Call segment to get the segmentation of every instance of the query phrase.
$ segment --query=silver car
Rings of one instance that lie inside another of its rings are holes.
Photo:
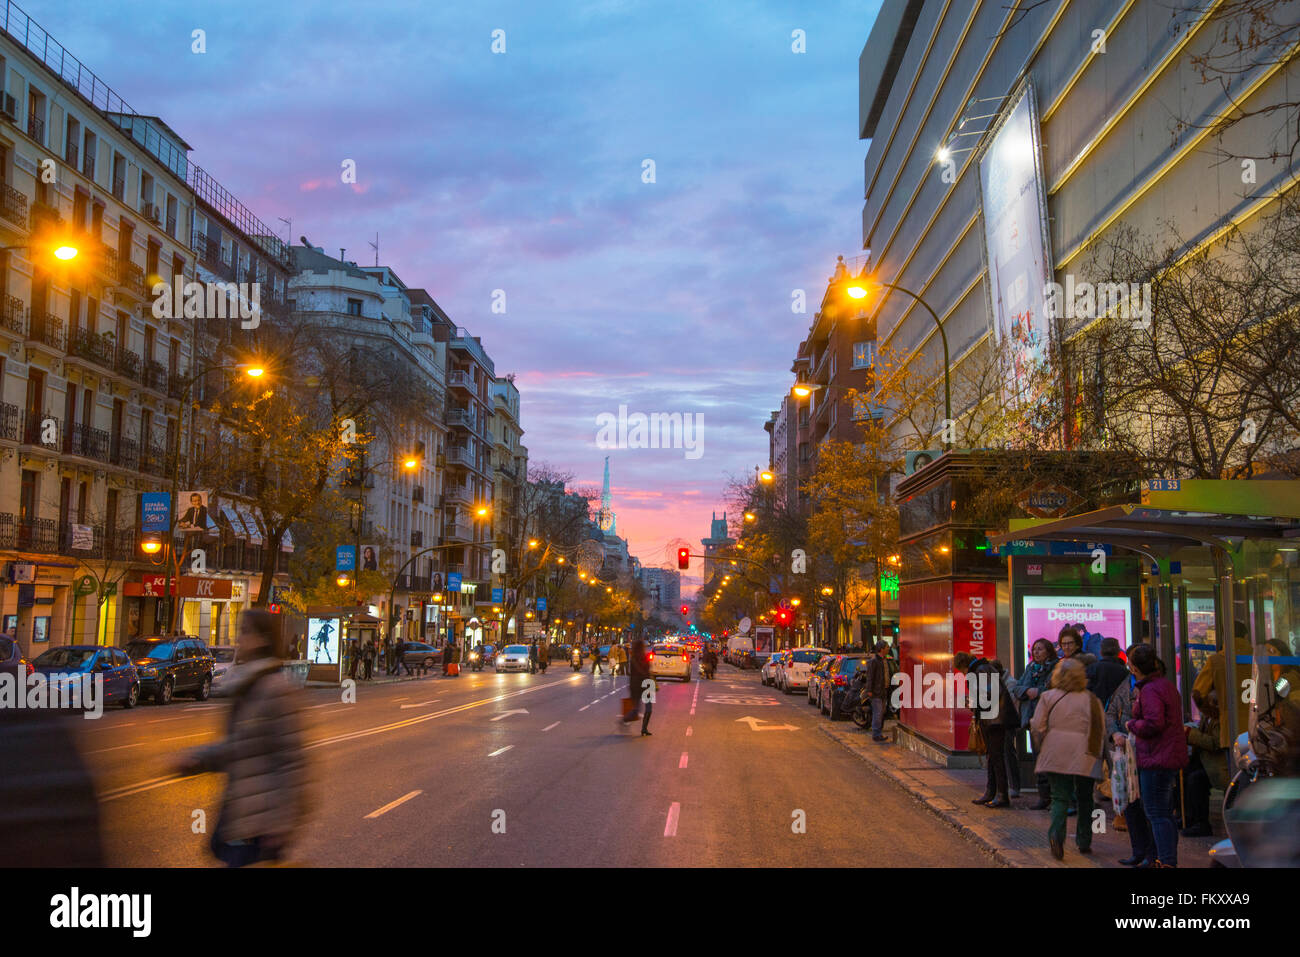
[[[509,645],[502,649],[495,657],[494,666],[497,673],[505,671],[522,671],[526,672],[530,670],[529,648],[525,645]]]

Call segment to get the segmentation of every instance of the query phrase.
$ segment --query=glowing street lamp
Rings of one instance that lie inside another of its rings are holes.
[[[351,583],[351,578],[345,574],[339,574],[336,579],[336,584],[341,588],[348,587]]]
[[[63,244],[54,248],[53,255],[58,259],[64,261],[69,261],[75,258],[78,254],[78,249],[71,245]]]
[[[162,542],[157,538],[152,537],[144,539],[141,543],[141,547],[142,551],[149,555],[157,554],[162,548]]]

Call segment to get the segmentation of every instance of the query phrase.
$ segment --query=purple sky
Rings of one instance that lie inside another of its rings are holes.
[[[437,4],[422,2],[224,2],[86,4],[84,0],[24,3],[29,14],[139,112],[159,114],[195,148],[191,157],[285,237],[281,216],[325,251],[373,264],[370,242],[380,233],[380,257],[409,285],[426,287],[456,322],[480,336],[499,373],[517,372],[529,457],[573,472],[579,485],[599,485],[605,452],[596,446],[596,416],[617,411],[703,413],[703,456],[688,460],[682,450],[621,449],[609,452],[619,530],[646,565],[668,564],[676,537],[699,543],[727,480],[767,461],[765,421],[790,381],[789,365],[811,316],[791,314],[791,290],[804,288],[814,309],[836,257],[859,252],[864,143],[857,141],[857,59],[880,1],[799,3],[580,2]],[[206,30],[207,54],[190,52],[194,29]],[[344,159],[356,162],[357,185],[339,180]],[[506,291],[507,314],[490,312],[494,289]],[[791,33],[805,30],[807,53],[793,54]],[[642,183],[642,161],[654,159],[656,183]],[[490,52],[496,29],[505,30],[506,53]]]

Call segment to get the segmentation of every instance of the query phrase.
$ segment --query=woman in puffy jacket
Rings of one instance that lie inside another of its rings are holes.
[[[1051,795],[1051,818],[1048,835],[1051,852],[1058,860],[1063,858],[1068,808],[1073,804],[1077,807],[1076,845],[1081,854],[1091,854],[1093,787],[1102,774],[1102,754],[1105,742],[1105,720],[1099,699],[1087,689],[1086,669],[1080,662],[1064,658],[1053,671],[1049,689],[1041,695],[1031,723],[1031,731],[1038,756],[1036,770],[1048,778]]]
[[[1133,835],[1133,840],[1145,851],[1145,860],[1138,866],[1177,867],[1178,832],[1173,809],[1174,792],[1178,771],[1188,765],[1188,748],[1184,729],[1181,697],[1175,685],[1164,676],[1164,668],[1151,645],[1139,644],[1130,649],[1128,659],[1130,669],[1138,680],[1133,692],[1132,717],[1127,724],[1127,730],[1134,735],[1141,801],[1147,825],[1143,833]]]

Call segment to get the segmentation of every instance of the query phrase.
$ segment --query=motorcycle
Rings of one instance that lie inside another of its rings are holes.
[[[471,669],[477,672],[482,670],[484,664],[482,654],[477,651],[472,651],[469,656],[469,661]]]
[[[846,694],[842,710],[846,711],[857,726],[863,729],[870,729],[872,722],[872,714],[870,700],[864,693],[867,677],[867,668],[861,668],[856,671]]]
[[[701,663],[701,674],[704,678],[712,680],[715,676],[715,669],[713,664],[706,660]]]
[[[575,672],[581,671],[582,667],[582,654],[578,649],[574,649],[571,653],[571,666]]]

